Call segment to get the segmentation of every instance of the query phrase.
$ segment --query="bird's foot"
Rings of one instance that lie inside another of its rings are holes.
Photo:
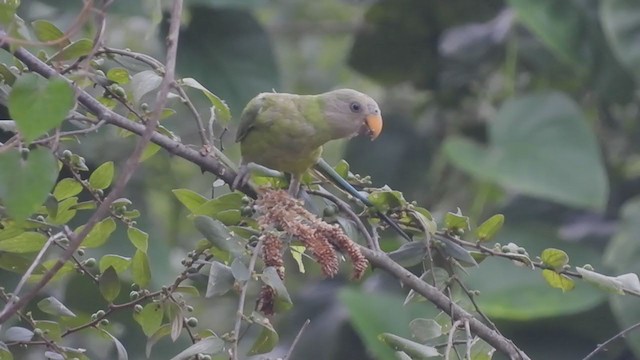
[[[231,189],[233,191],[239,188],[243,187],[247,184],[250,177],[250,172],[248,166],[245,164],[241,164],[237,172],[237,174],[232,184]]]
[[[246,185],[249,181],[252,173],[258,173],[265,176],[272,177],[282,177],[285,175],[281,172],[252,162],[245,164],[241,164],[237,172],[236,178],[234,180],[232,186],[232,190],[235,190]]]

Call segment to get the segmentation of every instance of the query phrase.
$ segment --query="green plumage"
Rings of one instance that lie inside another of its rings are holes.
[[[327,125],[323,120],[321,99],[316,96],[302,96],[287,94],[263,94],[249,102],[242,115],[236,141],[240,141],[243,160],[256,163],[277,170],[294,174],[301,174],[316,163],[322,152],[322,145],[330,140],[329,136],[330,132]]]

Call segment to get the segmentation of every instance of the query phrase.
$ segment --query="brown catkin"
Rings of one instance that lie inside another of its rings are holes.
[[[339,226],[329,224],[305,209],[301,201],[290,197],[286,191],[280,190],[265,190],[260,193],[256,205],[259,213],[258,222],[263,233],[276,229],[280,229],[300,240],[307,248],[312,257],[321,267],[322,273],[331,278],[337,274],[339,265],[338,257],[335,251],[333,245],[347,255],[353,264],[353,277],[357,279],[361,278],[368,267],[368,263],[357,246],[343,231]],[[276,235],[271,236],[262,236],[265,243],[263,258],[268,266],[274,266],[278,269],[282,267],[282,278],[284,275],[284,270],[281,255],[282,244],[279,238],[276,246]],[[280,256],[276,255],[276,251]]]

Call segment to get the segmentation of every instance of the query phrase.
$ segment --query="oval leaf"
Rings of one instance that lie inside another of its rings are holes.
[[[99,289],[101,293],[107,302],[112,303],[119,294],[121,289],[121,284],[116,271],[111,265],[100,275],[99,282]]]
[[[177,355],[170,359],[173,360],[185,360],[190,358],[198,354],[207,354],[212,355],[220,353],[224,348],[224,341],[219,338],[215,337],[209,337],[203,339],[184,350]]]
[[[113,179],[114,173],[114,165],[113,161],[109,161],[104,163],[94,170],[89,179],[89,183],[92,188],[101,190],[108,188],[111,184]]]
[[[66,81],[59,78],[46,79],[32,73],[27,73],[18,77],[9,95],[8,106],[10,114],[15,121],[21,134],[26,141],[31,141],[44,134],[51,129],[60,125],[75,104],[74,92]]]
[[[0,196],[8,214],[16,220],[20,221],[37,211],[47,198],[55,183],[58,173],[57,162],[50,152],[41,148],[37,148],[28,152],[28,156],[25,161],[18,151],[7,151],[0,154]]]
[[[40,310],[48,314],[59,316],[75,317],[76,315],[63,304],[58,300],[54,297],[50,296],[38,302],[37,305]]]

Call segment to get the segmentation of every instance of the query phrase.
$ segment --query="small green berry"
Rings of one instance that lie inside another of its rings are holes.
[[[194,317],[191,317],[186,319],[186,322],[189,327],[196,327],[198,324],[198,319]]]

